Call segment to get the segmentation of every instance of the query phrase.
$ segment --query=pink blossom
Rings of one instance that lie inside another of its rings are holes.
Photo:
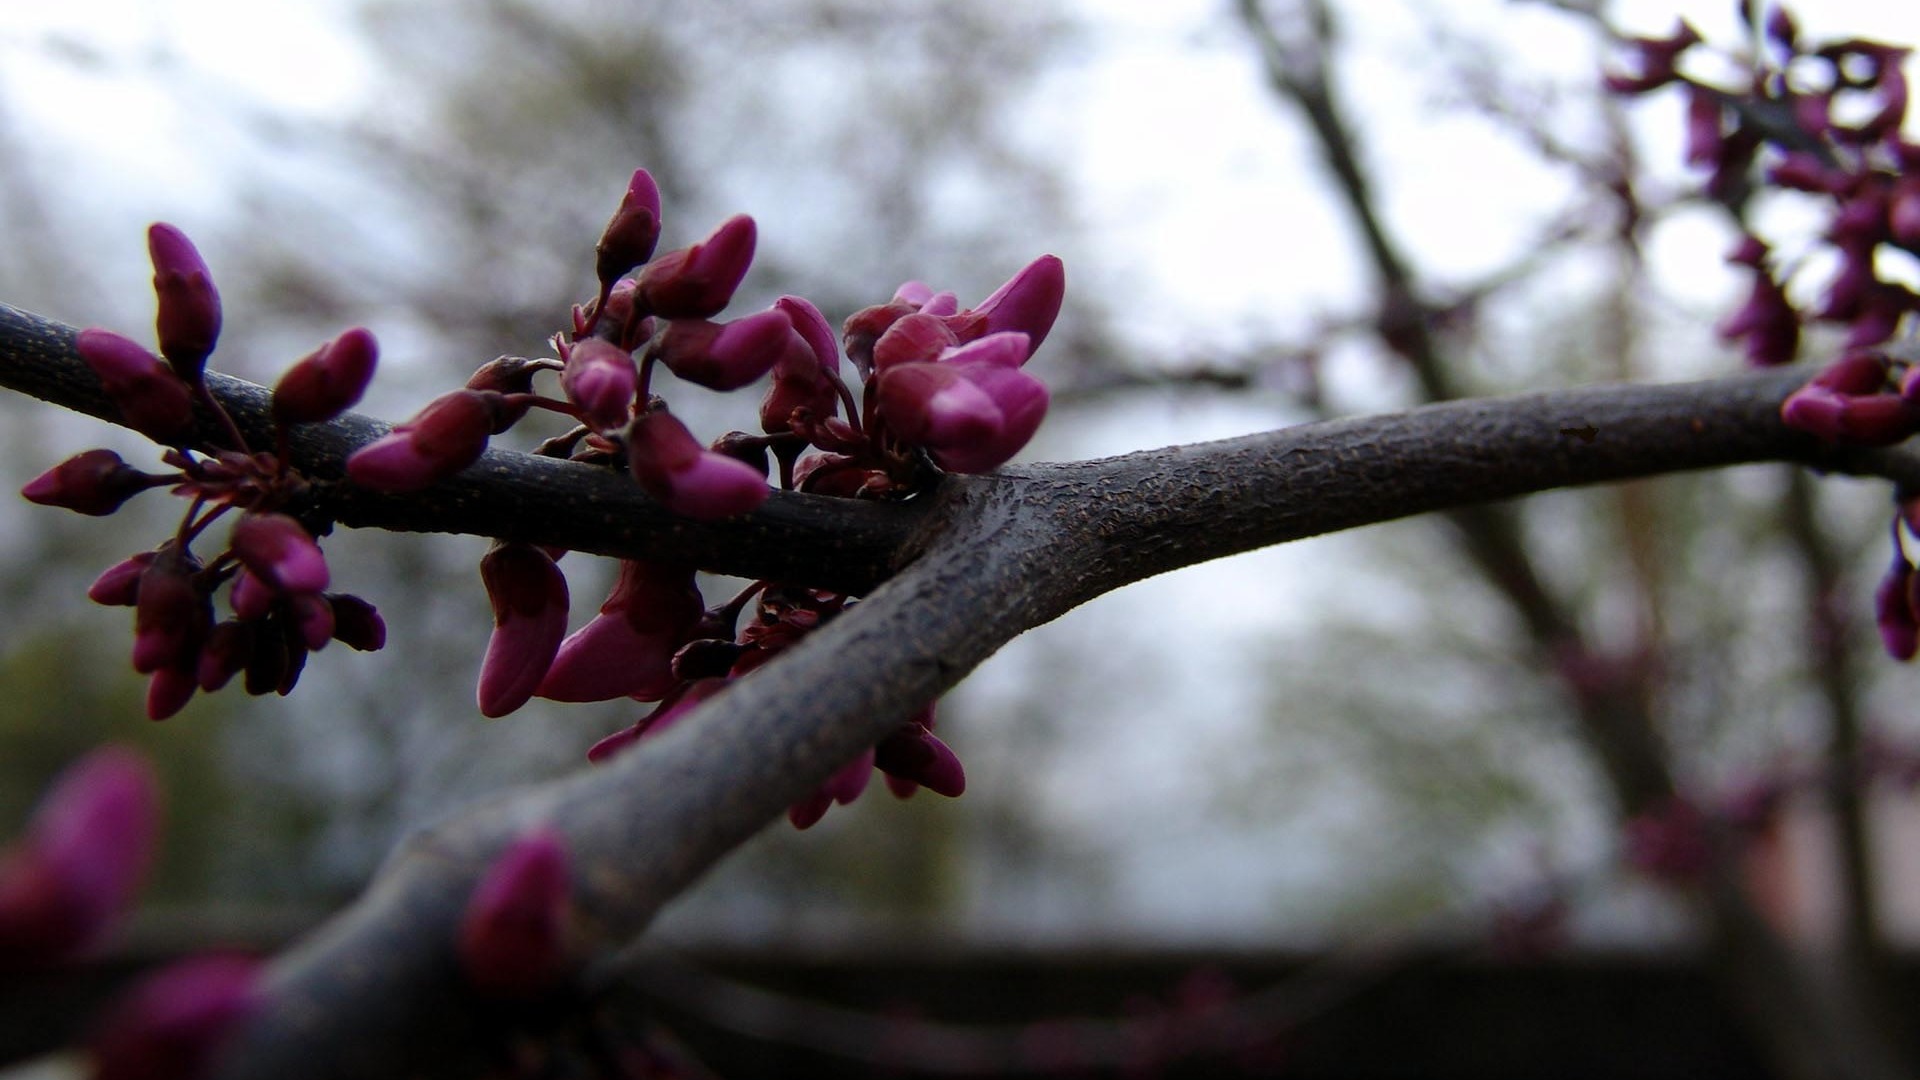
[[[276,591],[282,593],[319,593],[329,582],[329,570],[322,551],[303,525],[287,514],[249,512],[242,515],[233,527],[230,540],[231,550],[249,572]]]
[[[487,717],[501,717],[520,708],[533,694],[547,674],[566,633],[569,597],[566,579],[552,559],[543,550],[528,544],[505,543],[494,546],[481,561],[480,571],[493,610],[494,625],[480,673],[477,691],[478,709]]]
[[[947,354],[937,363],[905,363],[881,372],[878,383],[878,412],[897,436],[909,443],[926,447],[940,466],[955,472],[988,472],[1010,459],[1028,442],[1044,418],[1049,396],[1043,383],[1017,368],[1026,355],[1026,336],[1013,331],[991,335]]]
[[[637,418],[629,430],[629,468],[639,485],[672,512],[698,520],[715,520],[747,513],[765,501],[769,492],[763,475],[742,461],[705,450],[679,420],[661,408]]]
[[[146,474],[127,465],[118,454],[106,449],[96,449],[83,452],[65,461],[31,481],[22,489],[22,496],[37,504],[63,508],[91,516],[104,516],[113,513],[128,499],[154,485],[155,481]]]
[[[729,219],[702,243],[661,255],[646,266],[637,279],[635,302],[648,313],[667,318],[711,319],[725,308],[750,266],[755,247],[756,227],[750,216],[737,215]]]
[[[463,388],[441,396],[389,434],[363,446],[347,460],[348,478],[373,490],[395,493],[419,491],[451,476],[472,464],[484,453],[499,410],[499,395]]]
[[[573,343],[561,375],[562,386],[569,399],[583,411],[582,420],[597,431],[606,432],[617,430],[628,422],[637,389],[637,375],[632,356],[619,346],[596,337],[589,337]]]
[[[155,273],[153,283],[158,302],[156,325],[159,348],[180,378],[192,384],[201,381],[206,359],[213,350],[221,328],[221,303],[205,262],[183,232],[173,226],[159,222],[150,227],[148,235],[149,250]]]
[[[676,319],[668,321],[666,332],[657,339],[655,347],[657,358],[679,377],[717,391],[731,391],[750,384],[765,375],[781,357],[794,330],[787,313],[772,309],[720,325],[706,320]]]
[[[317,423],[334,419],[359,401],[371,379],[377,362],[377,342],[370,332],[362,328],[352,328],[296,363],[283,374],[273,390],[272,413],[277,423],[284,424]]]
[[[596,276],[603,286],[608,286],[629,270],[646,262],[653,254],[661,230],[661,202],[657,184],[646,169],[634,171],[620,205],[606,227],[596,247]]]
[[[521,1001],[539,996],[560,981],[569,966],[566,939],[570,889],[567,853],[560,835],[549,829],[539,829],[519,837],[495,860],[473,892],[460,927],[457,954],[469,985],[486,997]]]
[[[75,343],[78,354],[101,381],[102,389],[118,408],[126,425],[160,443],[177,443],[192,427],[194,420],[190,391],[173,370],[142,346],[118,334],[100,329],[86,329],[79,332]]]
[[[180,961],[144,979],[111,1008],[92,1039],[93,1080],[181,1080],[208,1075],[223,1045],[237,1026],[260,1005],[261,997],[259,963],[248,957],[217,953]]]
[[[618,581],[596,617],[563,641],[536,692],[540,697],[561,701],[597,701],[623,697],[655,701],[673,689],[672,658],[702,614],[702,601],[689,568],[630,560],[622,562]]]

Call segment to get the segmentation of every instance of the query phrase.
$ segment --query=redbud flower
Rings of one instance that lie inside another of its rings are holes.
[[[1757,367],[1775,366],[1791,362],[1798,349],[1800,338],[1799,319],[1783,288],[1756,258],[1753,287],[1745,304],[1721,323],[1717,330],[1724,340],[1745,339],[1748,362]]]
[[[93,1080],[175,1080],[208,1075],[230,1033],[261,1003],[259,965],[254,959],[235,955],[207,955],[180,961],[145,979],[115,1005],[92,1038]]]
[[[352,328],[287,369],[276,385],[272,399],[272,413],[276,422],[283,425],[324,422],[334,419],[359,401],[372,377],[377,360],[377,343],[372,334],[363,328]]]
[[[126,425],[160,443],[177,442],[194,424],[190,390],[168,366],[137,343],[102,328],[81,330],[76,339],[76,352],[101,381],[103,391],[119,409]]]
[[[786,295],[776,300],[774,307],[787,315],[791,325],[808,346],[821,368],[836,375],[840,372],[840,359],[836,341],[831,326],[815,305],[801,297]]]
[[[157,554],[149,551],[134,555],[111,567],[101,574],[89,588],[87,595],[93,602],[108,606],[135,606],[140,578]]]
[[[1883,645],[1890,656],[1899,661],[1910,661],[1920,650],[1920,624],[1911,602],[1911,594],[1915,577],[1914,569],[1903,553],[1896,551],[1892,563],[1876,589],[1875,600],[1876,622]]]
[[[329,571],[322,551],[303,525],[287,514],[247,512],[233,526],[230,541],[231,550],[249,572],[276,591],[283,593],[318,593],[328,585]]]
[[[199,662],[197,656],[157,670],[150,675],[144,708],[151,721],[162,721],[170,718],[182,710],[199,688]]]
[[[618,346],[595,336],[573,343],[561,375],[562,386],[570,401],[583,410],[582,420],[597,431],[606,432],[618,429],[628,423],[637,389],[637,374],[631,354]]]
[[[1049,396],[1043,383],[1017,368],[1026,355],[1025,335],[1009,332],[991,335],[948,353],[939,363],[906,363],[880,373],[878,387],[878,411],[893,431],[906,442],[926,447],[940,467],[959,472],[988,472],[1012,458],[1034,434],[1045,414]]]
[[[566,936],[570,889],[566,850],[558,834],[546,828],[519,837],[494,861],[472,895],[459,931],[458,957],[470,987],[489,998],[527,1000],[554,988],[568,967]]]
[[[377,651],[384,647],[386,636],[385,623],[373,605],[362,598],[348,594],[328,594],[326,598],[332,606],[334,617],[333,638],[357,651]]]
[[[65,959],[98,941],[131,905],[152,861],[159,810],[156,779],[145,760],[129,749],[111,746],[93,751],[66,769],[43,799],[18,846],[0,860],[0,973]]]
[[[155,273],[153,282],[158,301],[157,334],[160,350],[179,377],[192,385],[200,383],[206,359],[213,350],[221,327],[221,304],[205,262],[183,232],[170,225],[158,223],[150,227],[148,235],[149,250]]]
[[[802,410],[814,421],[823,420],[838,413],[839,399],[835,374],[839,362],[829,329],[825,340],[828,359],[797,329],[789,332],[785,348],[772,370],[772,382],[761,403],[759,413],[762,430],[769,433],[792,431],[795,411]],[[826,328],[821,319],[820,328]]]
[[[1885,358],[1872,352],[1851,352],[1821,371],[1806,385],[1788,397],[1782,407],[1782,420],[1789,425],[1828,440],[1870,445],[1890,445],[1904,440],[1920,426],[1920,407],[1904,399],[1887,385],[1888,367]]]
[[[1029,354],[1040,347],[1056,320],[1063,302],[1065,289],[1064,265],[1058,257],[1050,254],[1039,257],[1022,269],[968,314],[983,321],[979,331],[962,336],[968,340],[989,334],[1012,331],[1025,334],[1029,340]]]
[[[562,701],[600,701],[626,696],[657,701],[674,687],[672,658],[702,614],[702,603],[691,569],[629,559],[622,562],[620,577],[596,617],[563,641],[536,692],[540,697]]]
[[[704,449],[678,419],[658,408],[634,420],[628,434],[630,471],[640,486],[672,512],[699,520],[715,520],[749,512],[764,502],[769,493],[764,476],[745,463]]]
[[[103,448],[84,452],[61,463],[28,483],[22,490],[22,495],[30,501],[42,505],[61,507],[91,516],[103,516],[113,513],[128,499],[154,485],[155,479],[126,464],[117,453]]]
[[[387,435],[360,448],[348,459],[347,472],[351,480],[371,489],[393,493],[417,492],[453,475],[475,462],[484,452],[499,411],[499,395],[464,388],[445,394]]]
[[[882,373],[902,363],[929,363],[939,358],[945,351],[961,344],[961,338],[944,318],[918,311],[898,319],[875,341],[872,350],[873,371]]]
[[[552,559],[538,547],[514,542],[495,545],[481,561],[480,570],[494,614],[494,626],[478,680],[477,699],[480,712],[489,718],[507,715],[525,703],[544,680],[566,633],[569,597],[566,579]]]
[[[1687,49],[1704,39],[1684,20],[1679,22],[1674,32],[1666,38],[1634,38],[1630,42],[1636,52],[1640,71],[1639,75],[1607,74],[1604,80],[1607,89],[1615,93],[1632,94],[1645,92],[1667,84],[1678,77],[1677,58]]]
[[[949,747],[922,724],[910,721],[875,747],[874,766],[888,776],[918,784],[944,796],[959,797],[965,790],[965,774],[958,759]]]
[[[672,319],[655,346],[657,358],[682,379],[719,391],[732,391],[758,380],[780,359],[794,330],[786,313],[773,309],[720,325],[706,320]]]
[[[138,585],[133,666],[140,673],[149,674],[168,667],[189,667],[212,622],[210,598],[192,576],[199,570],[198,562],[170,545],[157,554],[142,573]]]
[[[211,693],[222,688],[237,674],[246,668],[252,657],[257,625],[252,622],[231,619],[219,622],[214,626],[201,650],[195,670],[196,681],[200,690]]]
[[[655,181],[645,169],[638,169],[632,175],[628,189],[619,207],[607,226],[596,248],[596,276],[606,288],[627,271],[647,261],[652,255],[660,233],[661,213],[660,195]]]
[[[1897,185],[1891,198],[1888,211],[1889,227],[1896,241],[1910,248],[1920,248],[1920,176],[1907,176]]]
[[[668,318],[709,319],[724,309],[747,272],[755,249],[756,227],[750,216],[737,215],[727,220],[704,242],[660,256],[643,269],[637,280],[635,301],[649,313]]]

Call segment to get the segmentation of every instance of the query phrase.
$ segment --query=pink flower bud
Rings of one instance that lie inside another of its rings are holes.
[[[224,1044],[240,1023],[259,1006],[261,998],[259,964],[250,958],[229,954],[194,957],[174,964],[146,978],[112,1007],[92,1038],[93,1080],[174,1080],[209,1075]]]
[[[637,483],[671,512],[699,520],[715,520],[747,513],[764,502],[769,493],[764,476],[741,461],[705,450],[678,419],[658,408],[636,419],[629,430],[629,468]]]
[[[874,305],[856,312],[843,323],[842,338],[848,357],[862,378],[872,373],[874,367],[874,351],[880,338],[900,319],[919,311],[919,304],[897,298],[886,305]]]
[[[137,343],[104,329],[82,329],[76,339],[76,352],[101,381],[102,389],[120,411],[125,425],[159,442],[172,444],[185,435],[193,426],[192,394],[172,369]]]
[[[295,632],[307,651],[318,651],[333,639],[334,618],[331,604],[327,599],[317,593],[298,593],[288,596],[287,603]]]
[[[1920,650],[1920,619],[1916,615],[1910,598],[1915,572],[1903,553],[1896,552],[1892,563],[1876,589],[1875,600],[1876,622],[1884,648],[1890,656],[1899,661],[1910,661]]]
[[[357,651],[377,651],[384,647],[386,636],[385,624],[373,605],[360,597],[348,594],[328,594],[327,598],[332,607],[334,615],[333,638]]]
[[[149,719],[156,722],[166,720],[179,713],[189,702],[199,687],[199,663],[197,656],[174,666],[164,667],[150,674],[144,709]]]
[[[671,319],[704,319],[713,317],[725,308],[750,266],[756,242],[756,227],[751,217],[738,215],[725,221],[705,242],[660,256],[643,269],[637,280],[635,303],[649,313]]]
[[[371,379],[377,362],[377,343],[370,331],[354,327],[287,369],[276,385],[272,399],[272,415],[280,425],[324,422],[334,419],[359,401]]]
[[[835,374],[822,363],[820,354],[796,331],[789,334],[785,348],[772,370],[772,382],[761,403],[759,413],[762,430],[771,434],[793,430],[795,410],[804,410],[806,416],[816,423],[838,413],[839,399]],[[827,342],[830,349],[832,340],[829,332]],[[833,363],[837,368],[838,359],[835,353]]]
[[[329,571],[322,551],[303,525],[287,514],[246,512],[235,523],[231,533],[230,548],[248,571],[277,592],[293,594],[321,592],[329,582]]]
[[[657,358],[682,379],[719,391],[732,391],[760,379],[780,359],[794,330],[788,316],[775,308],[724,324],[688,319],[671,319],[655,346]]]
[[[1721,160],[1724,137],[1723,107],[1717,93],[1702,87],[1689,87],[1687,111],[1685,161],[1690,165],[1705,168],[1714,166]]]
[[[840,357],[832,328],[818,308],[810,302],[798,296],[787,295],[775,300],[774,308],[786,314],[792,327],[808,346],[821,369],[836,375],[840,372]]]
[[[875,749],[874,767],[890,776],[915,783],[944,796],[957,798],[965,791],[965,775],[960,763],[949,747],[923,725],[909,722],[882,741]]]
[[[551,558],[539,548],[527,544],[505,543],[494,546],[481,561],[480,570],[494,614],[494,626],[478,680],[477,697],[480,712],[487,717],[501,717],[520,708],[543,682],[566,634],[569,596],[566,578]]]
[[[1753,286],[1746,304],[1720,324],[1717,331],[1724,340],[1745,339],[1748,362],[1757,367],[1775,366],[1791,362],[1801,340],[1799,318],[1782,288],[1763,267],[1756,266]]]
[[[881,373],[878,385],[878,412],[897,436],[909,443],[926,447],[940,467],[958,472],[987,472],[1008,461],[1030,440],[1045,415],[1049,397],[1044,384],[1016,367],[1025,354],[1024,334],[1006,333],[991,335],[952,353],[940,362],[904,364]]]
[[[164,668],[191,668],[194,657],[213,623],[210,598],[192,576],[199,570],[198,562],[169,546],[157,554],[141,575],[137,595],[133,666],[138,673],[150,674]]]
[[[191,384],[200,383],[206,359],[213,350],[221,328],[221,304],[205,262],[183,232],[172,226],[159,222],[149,228],[148,245],[155,272],[153,282],[158,302],[156,325],[159,348],[180,378]]]
[[[603,286],[608,286],[629,270],[646,262],[652,255],[659,237],[661,225],[661,201],[656,182],[644,168],[634,172],[621,204],[607,226],[596,248],[596,275]]]
[[[108,606],[132,606],[136,605],[140,578],[157,554],[149,551],[134,555],[111,567],[101,574],[89,588],[87,595],[93,602]]]
[[[1056,320],[1063,302],[1065,289],[1064,266],[1059,258],[1050,254],[1042,256],[1026,266],[969,313],[984,319],[984,328],[966,339],[1009,331],[1025,334],[1029,342],[1029,355],[1040,347]]]
[[[629,421],[637,387],[637,375],[632,356],[625,350],[600,338],[590,337],[577,342],[572,346],[561,375],[562,386],[569,399],[583,410],[582,420],[597,431],[606,432],[617,430]]]
[[[251,658],[256,631],[256,624],[237,620],[225,620],[215,625],[200,653],[195,672],[196,680],[200,690],[210,693],[221,689],[237,674],[245,669]]]
[[[464,388],[441,396],[391,433],[360,448],[348,459],[347,472],[351,480],[375,491],[403,493],[424,489],[461,471],[483,455],[499,411],[499,395]]]
[[[570,967],[566,942],[570,887],[566,851],[560,835],[546,828],[518,837],[494,862],[472,894],[460,927],[457,952],[469,985],[482,995],[493,999],[528,1000],[553,989]]]
[[[62,961],[101,939],[131,905],[153,859],[159,811],[156,779],[144,759],[129,749],[111,746],[93,751],[66,769],[43,799],[18,846],[0,860],[0,973]]]
[[[236,616],[243,620],[254,621],[266,618],[270,613],[277,596],[276,590],[257,576],[243,568],[234,578],[229,594],[229,605]]]
[[[128,499],[153,486],[153,480],[146,474],[125,464],[118,454],[106,449],[94,449],[74,456],[37,477],[22,489],[22,496],[37,504],[64,508],[91,516],[104,516],[113,513]]]
[[[622,562],[618,581],[596,617],[562,642],[536,693],[545,699],[574,702],[609,700],[623,696],[655,701],[673,689],[672,658],[702,614],[702,601],[690,569],[630,560]]]
[[[873,370],[882,373],[902,363],[929,363],[939,358],[943,352],[960,344],[961,339],[943,318],[919,312],[897,319],[875,342],[871,351]]]

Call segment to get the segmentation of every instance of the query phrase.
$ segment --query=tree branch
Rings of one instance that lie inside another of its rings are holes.
[[[1100,594],[1160,572],[1287,540],[1554,488],[1771,459],[1881,474],[1920,487],[1920,468],[1907,454],[1834,452],[1780,424],[1778,406],[1806,372],[1775,371],[1678,386],[1609,386],[1449,404],[1086,462],[1033,466],[986,476],[953,477],[909,507],[782,495],[742,520],[698,526],[670,519],[624,478],[600,469],[503,451],[420,497],[373,497],[342,484],[324,485],[315,506],[345,524],[521,537],[587,551],[691,560],[704,567],[821,585],[885,580],[854,608],[666,732],[601,767],[510,793],[414,836],[396,852],[358,903],[272,965],[269,1004],[238,1037],[220,1075],[294,1077],[481,1073],[501,1044],[504,1017],[467,997],[453,961],[453,932],[476,878],[504,844],[537,822],[560,830],[576,864],[574,944],[591,986],[664,904],[723,856],[1015,636]],[[114,414],[71,347],[73,330],[0,308],[0,384],[109,419]],[[351,417],[303,431],[294,451],[301,468],[335,478],[348,451],[385,429],[370,419]],[[264,389],[221,378],[214,388],[252,438],[264,431]]]

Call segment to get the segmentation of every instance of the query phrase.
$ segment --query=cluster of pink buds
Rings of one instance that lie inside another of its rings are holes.
[[[1022,367],[1050,331],[1062,303],[1065,275],[1057,257],[1038,258],[974,308],[962,309],[954,295],[909,282],[887,302],[852,313],[838,336],[815,305],[791,295],[756,313],[718,322],[750,266],[757,234],[751,217],[734,216],[695,246],[655,255],[661,220],[658,188],[645,170],[637,171],[596,249],[597,295],[573,310],[569,331],[553,336],[551,358],[502,357],[348,460],[348,477],[376,490],[413,491],[434,484],[478,460],[489,440],[538,410],[570,416],[578,426],[543,445],[542,452],[624,472],[670,511],[699,520],[723,519],[751,511],[769,496],[771,482],[785,489],[851,498],[901,499],[924,489],[944,472],[985,472],[1004,464],[1028,442],[1046,414],[1048,391]],[[569,592],[557,549],[499,541],[480,563],[495,622],[478,681],[477,706],[490,718],[510,714],[535,696],[570,703],[626,698],[658,704],[635,724],[603,740],[589,755],[596,762],[673,722],[855,602],[849,595],[762,580],[719,607],[706,608],[692,567],[623,561],[617,583],[592,620],[568,634]],[[964,775],[952,751],[933,734],[931,705],[801,804],[789,816],[801,828],[861,794],[876,767],[903,797],[922,787],[952,796],[964,789]],[[723,392],[766,381],[757,434],[734,431],[704,445],[653,390],[654,372],[662,366],[687,382]],[[539,393],[533,382],[542,371],[557,374],[558,396]],[[844,377],[849,370],[862,381],[859,402]]]
[[[106,570],[88,592],[93,601],[135,608],[134,669],[150,677],[146,712],[155,721],[174,715],[198,691],[216,691],[242,673],[248,693],[286,693],[294,687],[308,655],[336,639],[362,650],[381,648],[385,629],[372,605],[354,596],[328,592],[329,572],[311,525],[298,516],[309,495],[309,482],[291,465],[287,438],[293,425],[330,421],[358,401],[373,373],[377,346],[367,330],[351,329],[290,367],[274,390],[271,406],[279,441],[274,449],[253,449],[206,385],[205,366],[220,333],[221,305],[209,273],[197,250],[178,229],[159,223],[148,232],[156,296],[159,358],[133,340],[100,328],[80,331],[75,346],[128,426],[167,446],[164,473],[145,473],[104,448],[83,452],[27,483],[22,495],[34,502],[97,516],[111,514],[135,494],[165,486],[190,502],[173,537]],[[232,521],[225,547],[205,558],[193,551],[203,534],[223,517]],[[210,453],[188,448],[197,426],[196,405],[216,426]],[[229,618],[216,619],[214,598],[227,585]]]
[[[1637,72],[1609,75],[1607,85],[1617,93],[1640,94],[1669,85],[1683,85],[1688,93],[1686,160],[1708,171],[1707,192],[1744,221],[1758,165],[1772,188],[1812,194],[1828,206],[1827,227],[1820,240],[1837,255],[1838,268],[1821,286],[1811,319],[1846,326],[1848,348],[1878,345],[1892,337],[1903,315],[1920,310],[1920,294],[1883,274],[1878,254],[1885,247],[1920,256],[1920,146],[1901,136],[1910,91],[1902,67],[1910,49],[1859,39],[1819,42],[1806,40],[1787,10],[1776,7],[1752,31],[1764,47],[1725,58],[1747,74],[1740,85],[1717,85],[1682,70],[1687,53],[1704,45],[1699,34],[1683,22],[1669,37],[1633,39]],[[1724,338],[1743,341],[1753,364],[1787,364],[1798,350],[1801,317],[1784,288],[1793,268],[1769,269],[1767,246],[1749,235],[1730,258],[1753,271],[1756,281],[1747,303],[1720,327]],[[1740,8],[1751,22],[1754,4]]]

